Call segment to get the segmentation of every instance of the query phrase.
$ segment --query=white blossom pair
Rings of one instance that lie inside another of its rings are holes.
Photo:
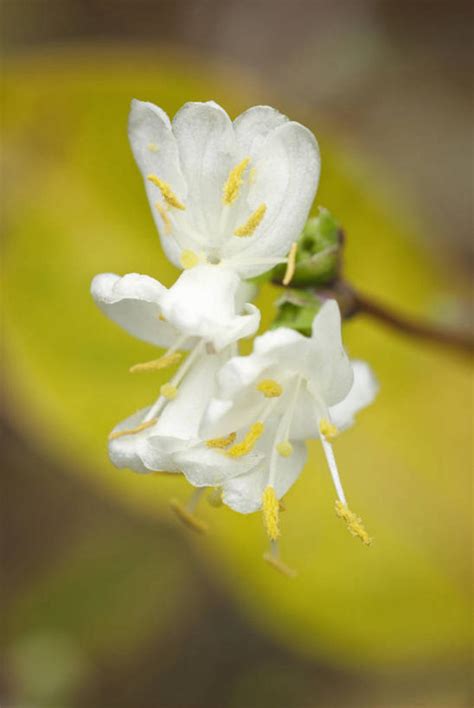
[[[358,518],[347,508],[330,441],[338,429],[351,425],[355,412],[372,401],[377,387],[366,364],[349,361],[342,347],[338,304],[328,300],[314,320],[312,336],[308,338],[283,327],[256,338],[252,355],[238,357],[238,341],[257,332],[261,314],[250,302],[254,288],[243,281],[287,260],[291,271],[295,243],[306,220],[317,187],[320,165],[317,144],[311,132],[269,107],[252,107],[232,123],[223,109],[213,102],[185,104],[171,123],[164,112],[152,104],[133,101],[128,133],[135,157],[141,171],[165,253],[174,264],[185,269],[170,289],[144,274],[102,274],[93,279],[91,295],[108,316],[138,338],[168,350],[160,358],[132,367],[131,371],[152,371],[179,364],[183,351],[190,351],[173,376],[160,390],[156,402],[119,424],[110,435],[109,452],[113,464],[140,472],[164,471],[183,474],[197,490],[189,507],[173,504],[182,518],[202,531],[204,525],[191,513],[204,488],[214,488],[213,498],[244,514],[263,509],[265,526],[273,548],[268,560],[285,572],[277,555],[279,501],[300,474],[306,459],[305,440],[320,438],[338,495],[337,512],[366,544],[370,541]]]

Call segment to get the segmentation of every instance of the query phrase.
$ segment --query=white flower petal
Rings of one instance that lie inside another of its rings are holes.
[[[268,134],[273,131],[281,125],[288,122],[288,118],[277,110],[269,106],[254,106],[245,111],[235,119],[233,124],[237,141],[242,153],[246,155],[253,156],[257,154]]]
[[[327,406],[332,406],[343,400],[349,392],[353,381],[353,371],[349,360],[343,347],[341,333],[341,318],[339,308],[335,300],[328,300],[323,305],[313,321],[311,343],[312,348],[311,357],[311,367],[312,373],[309,386],[322,396]]]
[[[220,236],[218,231],[222,209],[222,200],[223,188],[231,169],[235,166],[236,152],[236,145],[233,127],[229,117],[225,111],[214,102],[201,103],[191,102],[184,105],[175,116],[172,122],[173,131],[177,141],[182,169],[188,186],[188,192],[186,200],[186,215],[200,236],[214,240]]]
[[[372,403],[378,392],[379,387],[376,379],[371,369],[368,364],[362,361],[355,360],[351,362],[354,375],[354,381],[349,393],[343,401],[330,408],[330,413],[332,421],[340,430],[346,429],[354,423],[355,415],[358,411]]]
[[[188,441],[197,440],[199,428],[204,411],[215,392],[215,376],[217,371],[222,365],[226,358],[226,354],[214,355],[204,354],[194,364],[178,388],[178,392],[176,398],[168,402],[160,416],[159,420],[154,429],[154,435],[160,435],[177,438]]]
[[[225,504],[237,512],[246,514],[261,510],[263,492],[268,483],[268,462],[264,461],[247,474],[234,477],[223,484],[223,500]],[[274,485],[276,495],[279,500],[283,497],[298,478],[305,464],[307,455],[305,443],[297,442],[293,444],[293,454],[286,458],[280,457],[278,461],[278,470]]]
[[[135,159],[145,181],[145,186],[153,217],[157,225],[163,247],[167,256],[176,266],[180,267],[179,259],[182,248],[177,244],[172,235],[167,233],[167,229],[155,205],[158,200],[162,201],[158,188],[146,179],[152,173],[167,182],[173,191],[183,202],[187,198],[187,186],[181,170],[179,152],[175,137],[172,131],[170,120],[164,111],[152,103],[140,101],[133,99],[129,116],[129,139]]]
[[[106,273],[95,276],[91,284],[91,293],[95,302],[107,316],[137,338],[161,347],[168,347],[174,343],[178,335],[176,329],[169,324],[159,319],[161,313],[160,300],[166,290],[163,285],[149,276],[132,273],[121,277],[111,273]]]
[[[230,237],[223,248],[223,258],[236,269],[243,278],[252,277],[268,269],[267,265],[252,265],[252,261],[261,258],[276,258],[286,256],[292,243],[298,239],[308,216],[317,188],[320,170],[320,160],[318,147],[315,137],[308,129],[296,122],[285,122],[269,133],[261,143],[254,158],[255,164],[255,180],[248,191],[247,202],[247,214],[251,214],[262,204],[266,204],[266,211],[263,219],[252,235],[244,238]]]
[[[226,358],[225,354],[218,355],[203,355],[195,362],[179,387],[176,398],[168,402],[165,407],[141,451],[143,462],[148,469],[174,471],[180,469],[172,455],[177,452],[185,449],[199,441],[198,434],[201,419],[204,411],[215,390],[215,374]]]
[[[236,314],[236,299],[240,281],[238,277],[233,271],[219,267],[207,265],[199,265],[183,272],[175,283],[161,298],[162,311],[167,320],[181,332],[203,339],[213,344],[218,351],[239,339],[253,334],[259,326],[260,313],[254,305],[249,304],[245,306],[246,314],[242,315]]]
[[[226,456],[224,452],[208,448],[204,443],[179,452],[175,456],[175,461],[177,466],[183,473],[191,484],[197,487],[208,486],[221,486],[227,480],[233,477],[247,473],[257,465],[263,458],[263,454],[252,453],[240,458],[233,458]]]
[[[143,463],[142,455],[144,443],[152,433],[153,428],[147,428],[141,432],[116,438],[109,441],[108,446],[109,456],[112,463],[119,468],[125,468],[142,473],[146,473],[150,471]],[[138,411],[117,425],[112,431],[115,432],[133,429],[142,423],[151,407],[147,407]]]

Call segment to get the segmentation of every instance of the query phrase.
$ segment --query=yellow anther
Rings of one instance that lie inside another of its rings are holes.
[[[280,534],[279,523],[279,502],[276,496],[274,488],[271,486],[267,486],[264,491],[262,497],[262,506],[264,525],[267,533],[270,540],[275,541],[279,538]]]
[[[190,250],[183,250],[180,255],[180,263],[184,269],[189,269],[195,267],[199,262],[199,257],[194,251]]]
[[[236,433],[232,431],[228,436],[212,439],[206,440],[206,447],[213,448],[224,449],[230,445],[235,441],[236,437]]]
[[[160,391],[161,395],[170,400],[172,400],[176,398],[178,391],[176,387],[169,383],[165,383],[167,384],[162,385],[160,389]]]
[[[142,423],[133,428],[121,430],[113,431],[109,434],[108,439],[113,440],[124,436],[136,434],[140,432],[153,426],[157,421],[156,417],[152,419]]]
[[[283,575],[291,578],[296,577],[297,573],[296,571],[292,569],[284,563],[281,560],[278,556],[274,556],[271,552],[267,552],[263,555],[263,559],[272,567]]]
[[[157,144],[152,142],[150,142],[149,144],[148,142],[147,148],[149,151],[155,153],[159,151],[159,148]]]
[[[216,508],[223,506],[222,490],[219,486],[210,491],[207,497],[207,500],[210,505]]]
[[[276,445],[276,449],[279,455],[283,457],[290,457],[293,452],[293,447],[291,443],[287,440],[281,442]]]
[[[276,381],[272,379],[264,379],[259,382],[256,387],[258,391],[262,393],[266,398],[273,398],[278,397],[282,394],[283,390],[281,385]]]
[[[338,517],[344,520],[350,533],[355,537],[357,537],[366,545],[371,545],[372,541],[367,532],[360,517],[359,517],[351,511],[341,501],[337,500],[335,503],[335,510]]]
[[[171,508],[182,522],[189,528],[199,533],[204,534],[208,532],[208,525],[187,509],[176,499],[171,499],[170,504]]]
[[[155,371],[164,369],[174,365],[181,360],[182,356],[179,352],[172,352],[157,359],[146,362],[136,364],[129,368],[129,372],[132,373],[148,371]]]
[[[287,265],[285,273],[283,278],[282,283],[285,286],[289,285],[294,275],[296,266],[296,256],[298,243],[294,242],[291,247],[287,259]]]
[[[327,419],[321,419],[319,422],[319,430],[321,435],[325,438],[329,440],[334,438],[338,435],[339,431],[337,427]]]
[[[266,212],[267,208],[266,204],[262,203],[250,216],[246,222],[241,226],[234,231],[234,235],[241,237],[247,237],[252,235],[263,219]]]
[[[230,457],[236,458],[244,456],[252,450],[256,442],[261,436],[264,430],[264,424],[258,421],[250,426],[249,431],[241,442],[235,444],[225,452]]]
[[[243,182],[243,174],[250,162],[250,158],[248,156],[232,169],[224,186],[223,191],[223,200],[224,204],[230,205],[236,200],[239,195],[240,189]]]
[[[160,189],[163,198],[167,204],[171,207],[181,210],[185,210],[185,207],[179,200],[172,190],[169,184],[154,174],[147,175],[147,180],[148,180]]]
[[[161,313],[158,315],[158,319],[161,321],[166,322],[167,320],[165,316]]]
[[[155,204],[155,206],[162,219],[164,226],[165,233],[170,233],[172,228],[172,224],[170,219],[166,208],[158,200]]]

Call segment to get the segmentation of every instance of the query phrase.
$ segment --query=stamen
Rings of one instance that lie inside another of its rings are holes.
[[[161,370],[172,366],[179,362],[182,358],[182,354],[178,352],[171,352],[173,353],[166,354],[157,359],[146,362],[133,365],[129,370],[130,373]]]
[[[226,455],[235,458],[244,456],[250,452],[259,438],[260,438],[264,430],[264,424],[258,421],[251,425],[249,431],[241,442],[235,444],[226,451]]]
[[[232,169],[224,186],[223,191],[223,200],[224,204],[230,205],[236,200],[239,195],[240,189],[243,182],[243,174],[250,162],[250,158],[248,156]]]
[[[180,257],[180,263],[184,269],[189,269],[195,266],[199,263],[199,257],[194,251],[190,250],[182,250]]]
[[[257,171],[255,167],[252,167],[249,171],[249,182],[250,184],[254,184],[256,181]]]
[[[165,233],[170,233],[172,229],[172,224],[167,211],[165,207],[158,201],[155,204],[155,206],[162,219],[164,226]]]
[[[170,383],[166,383],[161,386],[160,391],[161,395],[167,399],[172,400],[176,398],[178,391],[177,387]]]
[[[185,206],[180,202],[178,198],[174,193],[168,183],[161,179],[157,175],[151,174],[147,176],[147,180],[148,180],[160,189],[163,198],[168,205],[177,209],[181,210],[185,210]]]
[[[159,151],[159,146],[155,143],[152,142],[148,143],[147,147],[149,151],[155,153]]]
[[[235,431],[226,436],[214,439],[210,439],[206,441],[206,446],[209,448],[213,448],[224,449],[230,445],[235,441],[237,435]]]
[[[282,386],[276,381],[272,379],[264,379],[259,382],[256,387],[258,391],[262,393],[266,398],[273,398],[278,397],[282,394],[283,390]]]
[[[273,486],[267,486],[264,491],[262,497],[262,506],[264,525],[268,536],[272,541],[276,541],[280,537],[279,520],[279,503],[274,490]]]
[[[178,386],[194,363],[197,358],[201,355],[204,346],[201,339],[190,352],[183,364],[179,368],[177,372],[169,383],[174,387]],[[158,415],[166,404],[168,399],[160,392],[160,396],[151,407],[147,415],[147,420],[154,418]],[[173,349],[179,349],[187,338],[188,337],[184,336],[178,340],[172,348]],[[169,349],[168,353],[171,353]]]
[[[263,559],[276,570],[287,577],[294,577],[297,575],[296,571],[292,569],[281,561],[279,554],[278,543],[277,541],[272,541],[270,544],[270,550],[263,555]]]
[[[213,507],[217,508],[223,506],[222,488],[216,487],[211,490],[207,497],[208,503]]]
[[[208,532],[208,525],[194,514],[192,510],[184,506],[177,499],[171,499],[170,504],[171,508],[182,522],[189,528],[201,534],[204,534]]]
[[[246,222],[241,226],[234,230],[234,235],[241,237],[247,237],[252,235],[263,219],[266,212],[267,208],[266,204],[262,203],[250,216]]]
[[[372,541],[366,530],[360,517],[359,517],[354,513],[345,505],[341,501],[337,500],[335,503],[335,507],[336,515],[344,520],[351,535],[360,539],[367,546],[371,545]]]
[[[334,424],[327,419],[324,418],[319,421],[319,428],[320,434],[326,438],[326,439],[330,440],[334,438],[339,434],[339,430]]]
[[[157,418],[153,418],[140,424],[133,428],[121,430],[113,431],[109,434],[108,438],[110,441],[124,436],[136,434],[144,430],[153,426],[157,422]]]
[[[323,449],[337,495],[341,503],[345,507],[347,507],[347,503],[338,470],[334,454],[331,443],[323,436],[320,438],[323,448]]]
[[[278,454],[283,457],[290,457],[293,452],[293,447],[291,443],[287,440],[277,443],[276,447]]]
[[[295,271],[296,264],[297,242],[294,242],[291,247],[288,255],[287,266],[285,274],[281,283],[285,286],[289,285],[294,275]]]

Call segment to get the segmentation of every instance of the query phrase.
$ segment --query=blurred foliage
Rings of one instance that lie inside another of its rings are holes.
[[[7,236],[4,271],[7,384],[10,416],[46,451],[137,512],[168,519],[168,498],[191,491],[181,479],[138,475],[113,469],[106,455],[106,435],[116,422],[155,398],[163,376],[136,378],[128,374],[130,364],[157,356],[153,348],[133,339],[99,314],[88,293],[92,275],[104,271],[149,273],[169,286],[177,274],[162,255],[139,175],[127,144],[126,121],[131,96],[156,102],[172,115],[186,100],[218,100],[234,115],[258,100],[229,71],[219,79],[206,66],[152,53],[93,54],[89,51],[22,59],[10,65],[5,85],[5,120],[4,173],[8,179],[8,203],[3,222]],[[376,543],[369,550],[353,540],[333,514],[334,495],[320,449],[314,444],[304,474],[285,499],[282,548],[284,559],[300,573],[291,583],[261,562],[265,541],[260,516],[242,517],[226,509],[202,508],[212,533],[195,547],[258,625],[298,650],[349,664],[382,665],[436,659],[454,662],[465,655],[469,636],[469,561],[465,547],[469,531],[470,378],[466,360],[404,338],[365,320],[348,323],[344,336],[350,355],[370,361],[381,383],[381,393],[375,405],[360,415],[357,426],[336,442],[336,452],[351,507],[361,514]],[[358,159],[335,147],[334,137],[318,128],[324,169],[317,203],[331,209],[347,232],[345,273],[358,285],[413,313],[427,315],[450,277],[419,243],[416,223],[392,198],[390,189]],[[12,630],[45,612],[54,624],[56,615],[44,607],[49,588],[16,598],[12,610]],[[67,574],[70,585],[67,602],[75,606],[83,564],[101,565],[102,547],[93,543],[80,550]],[[126,596],[128,579],[120,573],[120,553],[110,559],[106,589],[97,590],[97,603],[106,603],[107,583],[122,584]],[[272,321],[278,289],[267,284],[258,299],[265,327]],[[102,642],[106,633],[116,642],[127,628],[115,627],[112,615],[104,614],[93,642]],[[179,576],[169,556],[164,571],[169,597],[179,588]],[[146,562],[133,581],[154,592]],[[81,632],[81,613],[72,618],[60,603],[56,611]],[[141,555],[131,539],[124,542],[124,553]],[[283,104],[293,119],[300,117]]]

